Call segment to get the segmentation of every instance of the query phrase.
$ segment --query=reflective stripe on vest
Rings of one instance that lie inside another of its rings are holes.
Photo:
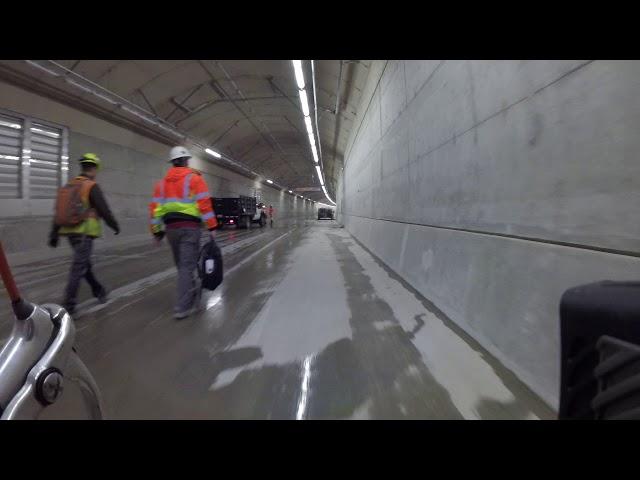
[[[193,174],[189,173],[184,179],[183,190],[183,198],[173,197],[165,198],[165,180],[162,180],[160,186],[160,197],[154,197],[153,200],[159,204],[154,211],[154,215],[156,218],[160,218],[169,213],[180,213],[192,216],[197,218],[201,218],[201,213],[196,203],[197,198],[189,198],[190,184]]]
[[[170,198],[162,199],[159,203],[163,204],[170,203],[194,203],[195,201],[194,199],[173,197],[168,197]]]
[[[185,200],[189,199],[189,191],[190,183],[192,176],[190,172],[185,178],[183,186],[183,197]]]

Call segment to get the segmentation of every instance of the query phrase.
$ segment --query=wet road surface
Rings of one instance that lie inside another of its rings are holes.
[[[246,231],[226,230],[217,236],[225,259],[225,281],[217,291],[204,294],[202,311],[180,322],[172,318],[175,272],[167,244],[155,249],[150,241],[100,250],[94,257],[96,275],[112,290],[110,302],[102,306],[90,298],[88,287],[84,284],[76,318],[78,351],[101,387],[107,418],[118,419],[554,419],[554,413],[501,364],[333,222],[312,222],[306,224]],[[63,257],[14,268],[25,297],[39,302],[59,301],[66,281],[68,259]],[[67,384],[65,399],[48,410],[44,418],[85,418],[74,386]],[[5,338],[11,328],[5,299],[0,308],[0,335]]]

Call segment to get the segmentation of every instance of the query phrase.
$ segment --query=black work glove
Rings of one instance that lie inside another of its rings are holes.
[[[165,233],[164,231],[160,231],[153,234],[156,240],[161,242],[165,235]]]
[[[55,248],[58,246],[58,241],[59,239],[57,235],[50,235],[49,239],[48,244],[50,247]]]

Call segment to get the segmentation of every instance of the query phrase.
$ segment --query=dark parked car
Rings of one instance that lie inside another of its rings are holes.
[[[318,211],[318,220],[328,219],[329,220],[333,220],[334,218],[334,213],[333,209],[327,208],[319,208]]]

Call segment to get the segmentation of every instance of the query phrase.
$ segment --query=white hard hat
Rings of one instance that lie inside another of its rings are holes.
[[[176,159],[184,157],[188,157],[190,158],[192,156],[188,150],[184,147],[180,146],[177,146],[172,148],[170,154],[170,158],[169,160],[170,162]]]

